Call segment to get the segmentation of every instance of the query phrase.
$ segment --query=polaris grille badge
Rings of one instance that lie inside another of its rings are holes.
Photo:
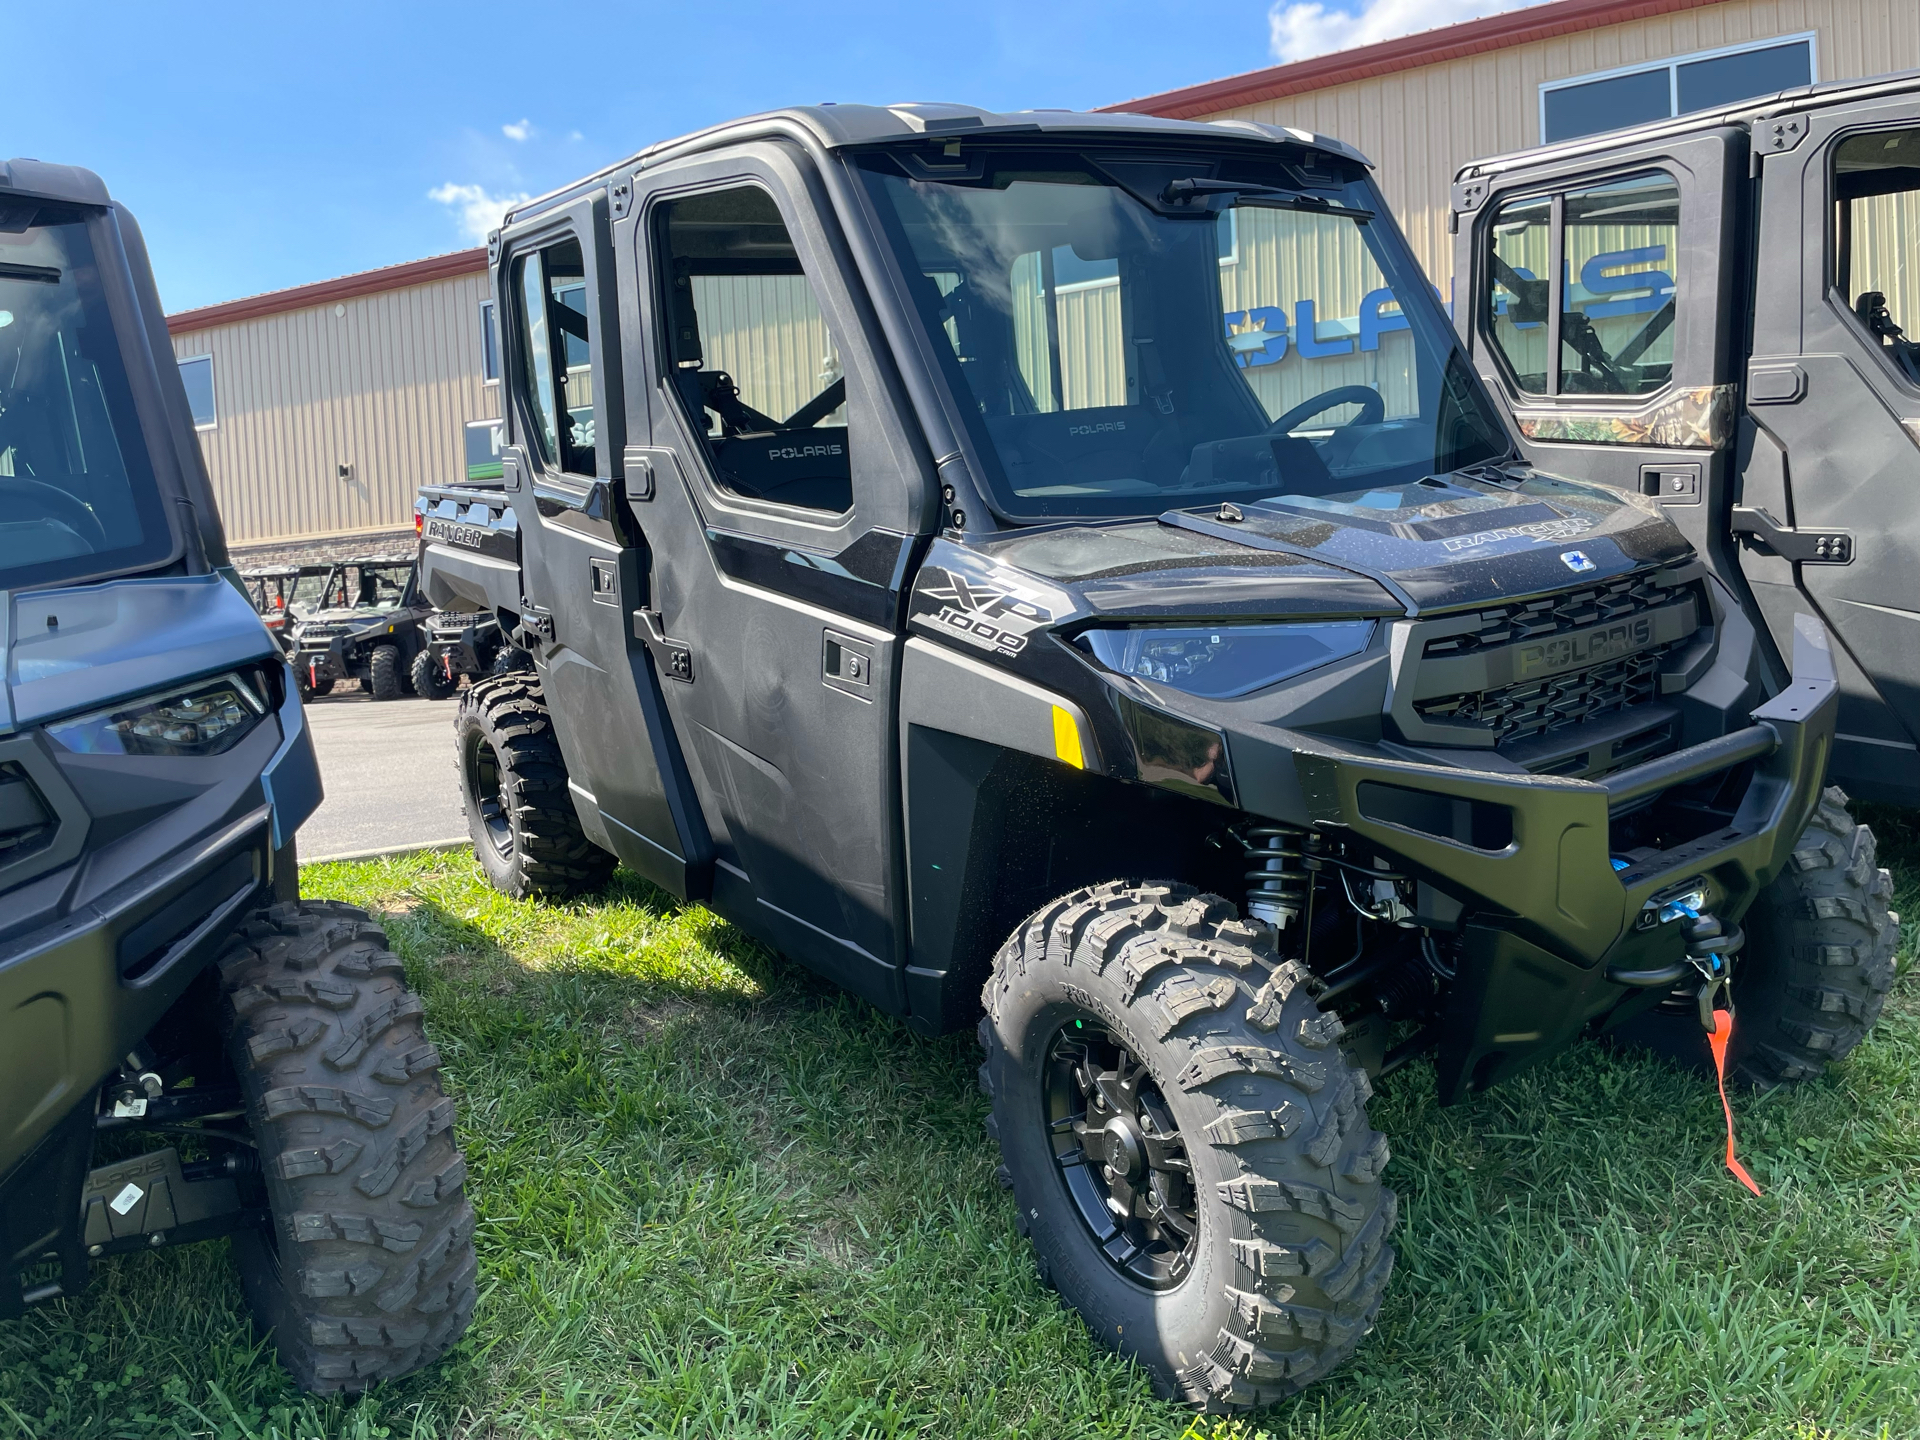
[[[1579,550],[1561,552],[1560,559],[1573,573],[1580,574],[1591,572],[1597,568],[1596,563]]]

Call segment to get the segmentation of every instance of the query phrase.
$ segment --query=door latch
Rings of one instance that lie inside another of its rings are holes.
[[[1737,535],[1747,536],[1765,549],[1789,561],[1811,564],[1846,565],[1854,559],[1854,542],[1850,532],[1839,530],[1805,530],[1779,525],[1766,510],[1754,507],[1734,506],[1731,513],[1731,530]]]
[[[687,684],[694,683],[694,672],[691,648],[686,643],[669,638],[665,633],[658,613],[646,609],[633,612],[634,636],[646,644],[660,672],[668,677]]]

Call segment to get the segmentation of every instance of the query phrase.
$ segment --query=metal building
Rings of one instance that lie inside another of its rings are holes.
[[[485,250],[476,248],[174,314],[168,322],[230,541],[252,560],[391,547],[389,540],[412,545],[412,501],[420,482],[454,480],[465,472],[464,426],[500,414]]]
[[[1451,241],[1446,230],[1450,181],[1472,159],[1748,98],[1805,83],[1862,77],[1920,66],[1920,4],[1913,0],[1558,0],[1548,3],[1138,99],[1105,108],[1184,119],[1242,118],[1322,132],[1352,143],[1370,158],[1412,246],[1445,295],[1450,287]]]

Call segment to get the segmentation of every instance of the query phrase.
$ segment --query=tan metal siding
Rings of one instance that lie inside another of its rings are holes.
[[[1418,257],[1445,290],[1451,270],[1450,240],[1445,230],[1452,175],[1469,160],[1539,144],[1539,85],[1543,82],[1810,30],[1817,34],[1818,80],[1857,78],[1920,66],[1920,4],[1913,0],[1729,0],[1722,4],[1529,44],[1219,113],[1209,118],[1237,117],[1310,129],[1346,140],[1374,159],[1385,192]]]
[[[489,296],[487,275],[478,273],[358,297],[320,306],[175,335],[176,357],[212,354],[218,423],[199,437],[230,541],[245,543],[409,526],[415,489],[422,482],[458,479],[464,472],[463,424],[499,415],[499,386],[483,381],[479,304]],[[335,478],[342,461],[354,466],[350,482]]]

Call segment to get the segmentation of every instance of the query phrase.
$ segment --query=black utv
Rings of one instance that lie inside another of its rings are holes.
[[[415,559],[403,556],[354,558],[334,564],[319,603],[301,615],[293,627],[290,660],[304,694],[325,695],[340,681],[354,679],[376,701],[399,699],[411,689],[413,665],[425,644],[420,624],[433,610],[418,594]]]
[[[1700,1067],[1738,1000],[1735,1070],[1757,1080],[1811,1076],[1859,1042],[1892,979],[1888,878],[1824,777],[1836,692],[1826,635],[1809,620],[1781,652],[1651,501],[1526,464],[1356,151],[1291,128],[933,105],[839,106],[766,114],[662,145],[512,213],[490,245],[506,376],[502,486],[463,493],[457,525],[427,539],[423,584],[439,602],[492,611],[535,668],[469,689],[456,720],[457,758],[477,855],[507,894],[578,892],[622,862],[930,1033],[978,1024],[1003,1180],[1043,1273],[1105,1343],[1141,1361],[1167,1393],[1212,1409],[1266,1404],[1329,1372],[1371,1327],[1394,1263],[1388,1141],[1367,1123],[1370,1078],[1431,1054],[1443,1098],[1456,1102],[1587,1036],[1635,1031]]]
[[[90,171],[20,159],[0,164],[0,1324],[39,1302],[78,1294],[96,1262],[228,1234],[252,1311],[295,1379],[313,1390],[357,1389],[433,1361],[461,1335],[475,1303],[474,1221],[436,1054],[396,956],[362,910],[299,898],[294,832],[320,801],[320,776],[291,673],[232,566],[175,365],[157,293],[138,226]]]

